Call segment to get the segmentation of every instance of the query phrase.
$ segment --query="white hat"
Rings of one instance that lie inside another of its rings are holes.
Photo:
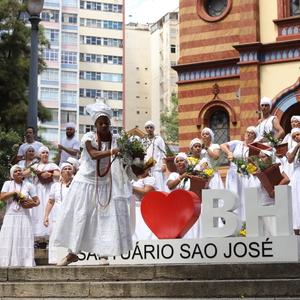
[[[66,162],[72,165],[76,164],[75,165],[76,170],[78,170],[80,165],[79,161],[73,157],[69,157]]]
[[[102,101],[100,99],[96,98],[96,102],[92,104],[87,105],[86,110],[90,115],[92,119],[94,122],[95,123],[97,119],[101,116],[104,116],[110,119],[111,119],[112,115],[112,110],[110,106]]]
[[[66,124],[66,128],[71,128],[75,129],[75,124],[72,122]]]
[[[291,122],[293,118],[294,119],[298,120],[299,123],[300,121],[300,116],[299,115],[295,115],[291,117]]]
[[[74,168],[72,164],[68,163],[62,163],[60,167],[60,171],[62,172],[65,167],[72,167],[72,171],[74,172]]]
[[[11,167],[10,172],[10,176],[13,180],[14,179],[13,174],[14,174],[14,170],[18,168],[22,170],[20,171],[23,171],[23,168],[19,165],[15,165]]]
[[[144,128],[146,128],[148,126],[152,126],[155,130],[155,124],[150,120],[145,123]]]
[[[214,134],[212,130],[210,128],[206,127],[202,130],[201,135],[202,136],[204,131],[208,131],[211,137],[211,141],[214,142]]]
[[[298,132],[300,132],[300,128],[293,128],[291,131],[291,135],[293,135],[293,133]]]
[[[268,104],[271,110],[272,106],[272,102],[271,99],[267,97],[263,97],[260,101],[260,105],[264,104]]]
[[[174,159],[174,163],[176,163],[176,159],[179,157],[184,158],[187,163],[189,163],[188,158],[186,153],[182,152],[178,153],[176,157]]]
[[[39,148],[38,153],[40,156],[43,151],[47,151],[49,153],[50,152],[48,147],[44,146],[43,146]]]
[[[254,126],[250,126],[246,129],[248,130],[252,130],[255,134],[257,137],[259,134],[257,128]]]
[[[192,149],[194,145],[194,144],[199,143],[201,147],[202,143],[201,140],[198,138],[194,138],[190,143],[190,149]]]

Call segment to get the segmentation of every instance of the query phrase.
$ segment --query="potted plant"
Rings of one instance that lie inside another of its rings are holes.
[[[276,150],[276,153],[280,155],[286,155],[286,154],[288,150],[288,143],[282,143],[282,141],[275,138],[273,132],[269,132],[269,133],[265,131],[263,133],[263,137],[267,139],[272,145]]]

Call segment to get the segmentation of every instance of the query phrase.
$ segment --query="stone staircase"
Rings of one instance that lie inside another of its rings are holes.
[[[65,267],[47,266],[38,266],[34,268],[20,268],[14,267],[0,268],[0,299],[114,299],[168,299],[236,299],[240,298],[255,299],[300,299],[300,263],[274,263],[254,264],[201,264],[185,265],[181,264],[173,265],[121,265],[99,266],[69,266]]]

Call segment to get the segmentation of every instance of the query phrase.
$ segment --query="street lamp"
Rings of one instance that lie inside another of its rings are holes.
[[[40,15],[44,4],[44,0],[27,0],[27,9],[30,16],[29,20],[31,23],[31,39],[30,62],[30,69],[29,86],[28,105],[27,126],[31,126],[35,128],[37,133],[37,124],[38,108],[37,95],[38,87],[37,89],[38,73],[38,36],[39,24],[41,20]]]

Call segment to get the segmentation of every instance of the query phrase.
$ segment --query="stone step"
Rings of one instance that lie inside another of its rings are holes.
[[[229,264],[165,265],[122,265],[100,266],[69,266],[65,267],[49,266],[30,268],[20,268],[14,267],[0,268],[0,299],[13,298],[41,299],[45,298],[64,299],[89,298],[93,299],[136,298],[170,298],[209,299],[214,298],[218,299],[251,298],[278,299],[285,298],[300,298],[300,263],[276,263],[254,264]]]

